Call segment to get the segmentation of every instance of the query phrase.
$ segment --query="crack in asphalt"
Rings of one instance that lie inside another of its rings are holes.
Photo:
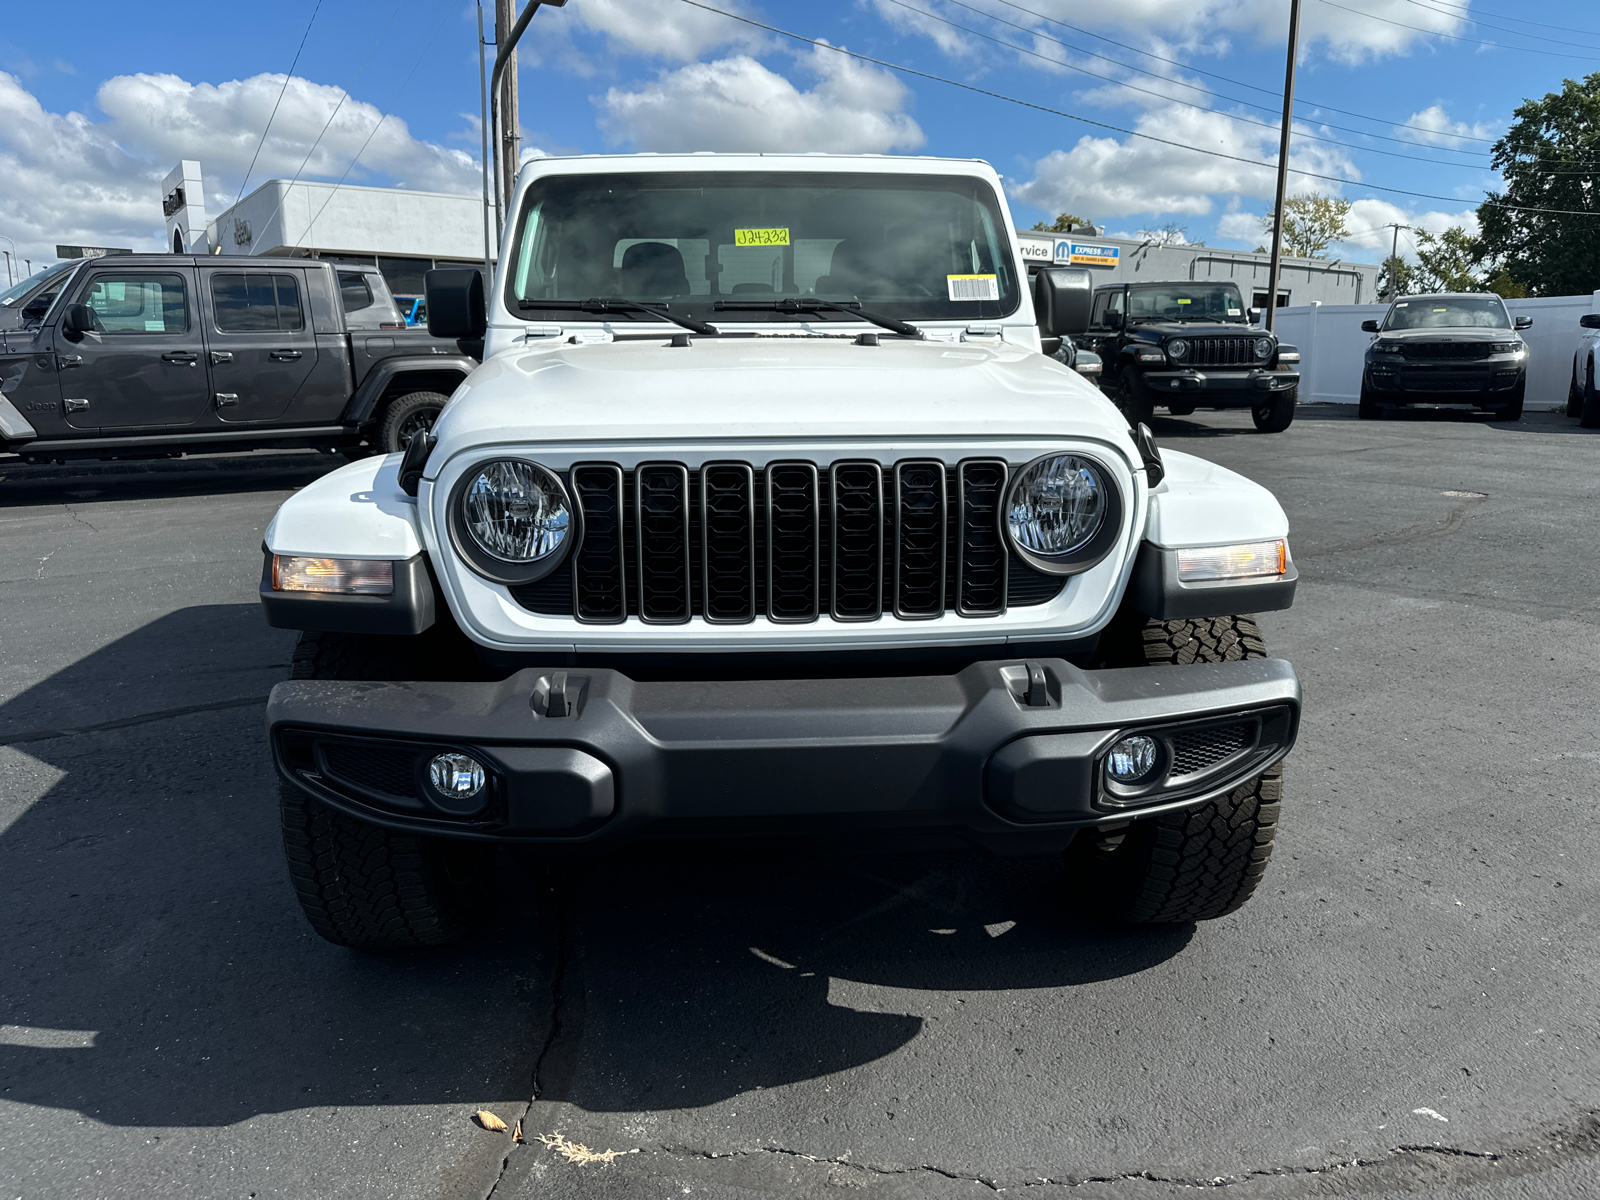
[[[73,521],[83,525],[88,528],[93,532],[100,532],[97,527],[93,526],[90,522],[78,515],[74,508],[70,505],[63,504],[63,508]]]
[[[0,733],[0,746],[11,745],[74,736],[135,726],[201,712],[217,711],[266,704],[268,696],[238,698],[205,704],[182,706],[79,727],[27,731],[11,734]]]
[[[1488,499],[1487,495],[1468,499],[1453,507],[1442,522],[1416,524],[1344,544],[1294,551],[1295,560],[1303,560],[1351,552],[1381,546],[1403,545],[1445,537],[1455,532],[1463,524],[1470,509]]]

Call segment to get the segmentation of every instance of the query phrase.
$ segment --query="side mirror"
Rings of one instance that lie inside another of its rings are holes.
[[[1579,321],[1580,326],[1584,328],[1595,329],[1600,329],[1600,313],[1581,314]]]
[[[34,321],[42,320],[47,313],[54,298],[54,292],[34,299],[20,311],[24,319]]]
[[[477,269],[450,268],[429,270],[425,275],[428,332],[435,337],[460,340],[482,338],[487,328],[482,276]]]
[[[1361,331],[1367,333],[1375,333],[1379,332],[1380,322],[1375,319],[1368,319],[1361,322]]]
[[[96,322],[95,315],[87,304],[72,304],[65,312],[62,322],[62,330],[69,339],[75,341],[80,339],[86,333],[94,330]]]
[[[1520,331],[1532,327],[1534,320],[1532,316],[1520,315],[1514,318],[1514,329]]]
[[[1253,325],[1260,323],[1264,311],[1258,307],[1251,307],[1247,309],[1247,318],[1249,323]]]
[[[1093,282],[1089,270],[1080,268],[1046,268],[1038,272],[1034,282],[1034,305],[1036,318],[1042,337],[1070,337],[1083,334],[1088,330],[1093,294]]]

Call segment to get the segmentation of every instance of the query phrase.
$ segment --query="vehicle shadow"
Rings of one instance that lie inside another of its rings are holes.
[[[304,486],[346,462],[345,457],[313,451],[198,456],[173,459],[71,463],[64,465],[30,465],[13,456],[0,456],[0,508],[62,504],[89,499],[107,501],[231,494],[292,489]]]
[[[1177,953],[1193,933],[1187,926],[1148,934],[1067,921],[1055,865],[937,857],[835,859],[796,854],[718,860],[697,852],[550,868],[506,853],[479,933],[461,946],[404,955],[357,954],[322,943],[301,919],[281,862],[274,786],[255,699],[259,668],[206,680],[218,639],[244,658],[277,644],[251,604],[172,612],[0,705],[0,994],[0,1094],[14,1103],[73,1110],[114,1125],[215,1126],[307,1106],[462,1103],[529,1096],[540,1053],[560,1028],[541,1076],[543,1091],[595,1109],[692,1104],[854,1067],[897,1051],[918,1036],[924,1018],[839,1000],[846,985],[925,990],[1067,987],[1142,970]],[[120,672],[139,684],[88,733],[78,707]]]

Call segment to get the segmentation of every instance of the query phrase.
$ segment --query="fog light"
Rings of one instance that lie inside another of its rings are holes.
[[[1115,782],[1131,785],[1143,782],[1155,771],[1158,758],[1158,748],[1154,738],[1142,735],[1135,735],[1121,739],[1112,747],[1107,759],[1107,769],[1110,776]]]
[[[437,756],[430,762],[429,775],[431,784],[441,795],[453,799],[468,799],[478,794],[483,788],[486,777],[485,771],[481,764],[469,756],[457,753],[445,753]]]

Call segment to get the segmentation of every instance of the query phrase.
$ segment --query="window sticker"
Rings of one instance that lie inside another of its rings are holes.
[[[971,274],[969,275],[947,275],[948,300],[953,301],[996,301],[1000,298],[996,274]]]
[[[1436,313],[1445,313],[1448,311],[1447,307],[1435,307],[1432,311]]]
[[[790,231],[786,226],[777,228],[747,228],[734,230],[735,245],[740,247],[759,246],[790,246]]]
[[[145,319],[144,324],[145,332],[165,332],[165,323],[163,319]]]
[[[1191,298],[1178,298],[1176,302],[1180,306],[1193,304]]]
[[[1234,307],[1229,307],[1227,310],[1227,315],[1231,317],[1236,317],[1242,315],[1241,310]]]
[[[1405,301],[1401,301],[1396,303],[1395,307],[1400,308],[1409,307],[1409,302]]]

